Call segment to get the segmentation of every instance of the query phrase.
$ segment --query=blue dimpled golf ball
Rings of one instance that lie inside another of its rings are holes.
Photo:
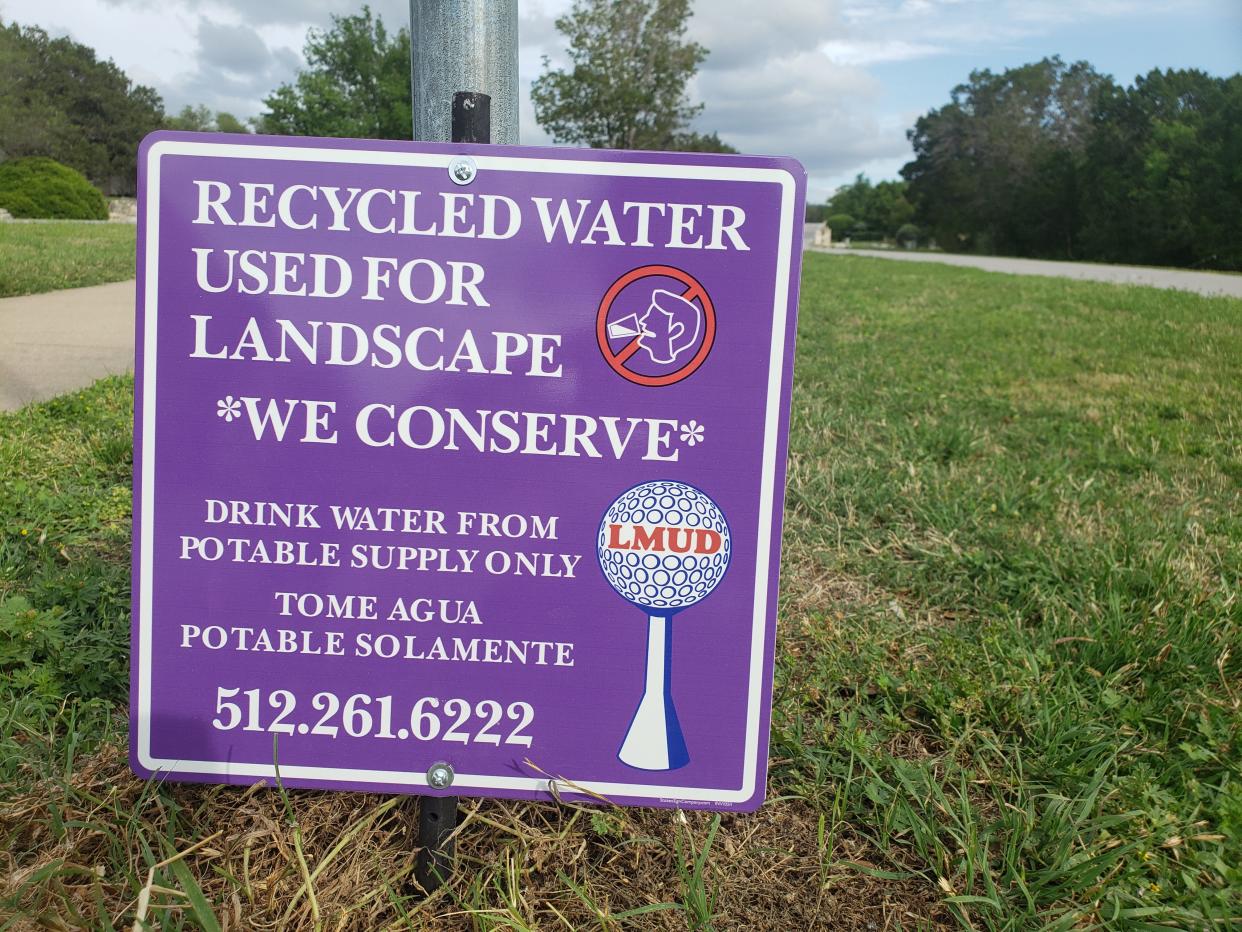
[[[598,541],[599,563],[608,582],[619,595],[643,609],[677,611],[700,602],[719,584],[727,569],[731,553],[730,529],[719,506],[708,495],[690,485],[673,481],[655,481],[642,484],[623,493],[607,509],[600,526]]]

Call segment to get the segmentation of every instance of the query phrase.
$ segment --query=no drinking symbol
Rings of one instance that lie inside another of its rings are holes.
[[[631,270],[612,284],[601,301],[597,317],[597,341],[604,359],[612,369],[624,378],[639,385],[658,387],[680,382],[698,369],[710,353],[716,333],[715,309],[707,291],[697,279],[676,267],[664,265],[648,265]]]

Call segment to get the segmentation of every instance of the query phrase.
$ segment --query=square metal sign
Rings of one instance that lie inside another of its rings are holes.
[[[779,158],[157,133],[141,147],[136,374],[131,765],[142,776],[245,785],[279,776],[288,786],[527,798],[607,799],[620,804],[754,810],[764,799],[784,481],[805,184],[801,165]],[[429,787],[434,766],[452,782]]]

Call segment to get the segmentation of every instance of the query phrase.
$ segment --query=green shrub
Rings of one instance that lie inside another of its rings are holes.
[[[912,223],[905,223],[896,231],[896,238],[898,243],[903,246],[909,244],[916,245],[921,236],[921,231],[919,227]]]
[[[880,242],[885,239],[883,231],[868,226],[863,222],[859,222],[848,230],[847,236],[852,240],[863,242]]]
[[[77,171],[46,157],[30,157],[0,163],[0,206],[18,218],[104,220],[109,216],[103,193]]]
[[[827,218],[826,223],[832,232],[834,239],[842,239],[846,237],[855,226],[855,220],[850,214],[833,214]]]

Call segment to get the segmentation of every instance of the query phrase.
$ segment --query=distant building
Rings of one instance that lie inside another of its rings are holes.
[[[825,223],[808,223],[804,223],[804,247],[830,247],[832,243],[832,231]]]

